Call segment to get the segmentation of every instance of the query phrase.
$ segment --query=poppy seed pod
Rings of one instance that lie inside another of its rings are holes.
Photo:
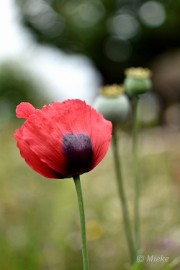
[[[117,124],[122,124],[126,122],[124,121],[127,121],[130,111],[130,106],[128,98],[123,92],[123,87],[119,85],[113,85],[109,86],[106,86],[100,89],[100,94],[96,99],[94,103],[94,107],[97,111],[102,113],[104,115],[105,119],[110,120],[112,123]]]
[[[124,85],[125,91],[130,97],[139,95],[145,93],[150,90],[152,85],[150,77],[151,76],[151,72],[149,69],[141,68],[128,68],[130,69],[126,69],[125,72],[126,77],[124,81]]]

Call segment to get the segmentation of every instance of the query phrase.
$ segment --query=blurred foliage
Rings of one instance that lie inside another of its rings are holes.
[[[143,0],[75,0],[16,0],[23,16],[23,22],[34,35],[37,41],[41,43],[47,43],[69,52],[85,54],[92,60],[103,76],[105,83],[118,82],[122,80],[124,67],[133,66],[150,66],[153,59],[158,55],[164,52],[178,48],[180,45],[180,37],[179,33],[180,23],[180,18],[179,14],[180,8],[180,1],[162,0],[151,1]]]
[[[19,64],[15,63],[8,62],[0,65],[0,120],[1,124],[5,123],[10,119],[15,117],[15,108],[19,103],[24,101],[32,103],[34,106],[42,104],[43,99],[39,92],[38,86],[35,83],[33,78],[30,73],[23,68],[21,68]]]
[[[1,160],[0,165],[0,196],[1,200],[0,207],[0,268],[4,270],[51,270],[82,270],[81,246],[78,207],[74,184],[72,179],[60,180],[45,179],[29,168],[21,158],[12,135],[15,130],[14,126],[6,126],[0,133]],[[179,211],[180,195],[180,154],[179,134],[162,129],[146,131],[141,134],[140,154],[141,184],[141,211],[142,251],[143,255],[152,254],[168,256],[170,258],[168,264],[153,263],[136,265],[132,270],[180,270],[180,262],[179,254],[180,246],[180,215]],[[125,238],[119,201],[116,186],[111,148],[107,156],[99,166],[91,172],[81,176],[87,224],[87,235],[91,269],[106,270],[129,270],[129,263],[128,251]],[[133,221],[133,192],[132,171],[128,168],[132,168],[130,137],[122,132],[120,143],[122,158],[123,171],[128,199],[131,221]]]

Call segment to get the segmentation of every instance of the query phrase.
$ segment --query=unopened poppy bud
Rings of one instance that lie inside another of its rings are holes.
[[[119,85],[112,85],[110,86],[106,86],[100,89],[100,94],[96,99],[94,103],[94,106],[97,111],[103,114],[103,115],[106,119],[111,121],[112,123],[121,124],[125,123],[125,122],[128,118],[130,110],[130,106],[128,98],[124,93],[123,87]]]
[[[148,69],[138,67],[140,68],[130,68],[125,70],[125,73],[126,77],[124,81],[124,85],[125,91],[130,97],[139,95],[145,93],[150,90],[152,85],[150,77],[151,77],[151,71]]]

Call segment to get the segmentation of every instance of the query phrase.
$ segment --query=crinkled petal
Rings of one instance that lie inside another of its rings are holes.
[[[23,127],[20,129],[16,130],[16,132],[14,135],[14,136],[17,141],[17,146],[20,150],[20,152],[21,156],[25,159],[26,163],[34,170],[38,173],[45,177],[50,178],[56,178],[60,179],[65,177],[61,175],[47,166],[47,164],[41,161],[37,155],[32,151],[31,150],[28,144],[24,139],[23,141]]]
[[[58,115],[54,110],[53,105],[45,106],[42,110],[38,110],[32,115],[28,118],[24,124],[23,133],[23,138],[28,144],[30,148],[40,159],[42,161],[48,165],[52,169],[58,172],[63,175],[66,173],[65,168],[65,159],[62,152],[61,147],[62,147],[61,143],[61,139],[63,132],[62,125],[61,127],[62,115],[60,114]]]
[[[64,116],[63,120],[64,122],[65,130],[74,133],[81,133],[86,134],[90,137],[93,149],[94,156],[91,168],[92,169],[97,166],[107,153],[112,135],[112,122],[105,120],[102,114],[97,113],[97,111],[83,101],[79,100],[68,100],[63,102],[64,112]],[[53,105],[58,108],[58,103]]]
[[[108,150],[110,143],[112,135],[112,123],[109,121],[104,119],[103,115],[101,114],[97,114],[97,113],[93,108],[91,111],[91,120],[90,124],[91,128],[91,140],[94,152],[94,156],[93,165],[92,169],[98,165],[105,156]]]
[[[65,177],[69,177],[70,173],[68,168],[69,160],[69,155],[65,155],[64,150],[64,141],[63,139],[66,134],[82,134],[78,138],[79,143],[83,143],[83,147],[79,147],[76,140],[76,145],[73,145],[73,153],[78,153],[79,151],[83,151],[82,156],[86,156],[88,162],[91,160],[92,165],[88,164],[89,170],[93,169],[104,157],[108,149],[111,137],[112,126],[110,122],[104,119],[102,115],[99,114],[82,100],[68,100],[61,103],[57,102],[52,103],[51,105],[45,106],[40,110],[36,110],[28,117],[23,126],[22,139],[24,144],[29,147],[31,153],[33,153],[42,163],[47,165],[47,167]],[[87,135],[92,145],[92,153],[88,153],[92,155],[90,159],[86,155],[84,147],[86,145],[84,141]],[[75,137],[71,136],[69,137],[73,142]],[[79,167],[79,171],[81,171],[81,167]],[[20,143],[18,148],[21,148]],[[67,147],[66,149],[66,154],[67,154]]]
[[[29,116],[35,112],[35,108],[29,103],[27,102],[23,102],[19,104],[16,108],[16,116],[19,118],[23,118],[27,119]]]

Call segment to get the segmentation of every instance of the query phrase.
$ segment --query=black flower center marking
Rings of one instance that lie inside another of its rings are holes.
[[[67,175],[68,177],[76,175],[79,175],[88,171],[91,169],[93,160],[93,151],[91,141],[88,135],[82,134],[75,134],[69,133],[64,135],[62,139],[64,157],[65,155],[67,164],[66,162]]]

